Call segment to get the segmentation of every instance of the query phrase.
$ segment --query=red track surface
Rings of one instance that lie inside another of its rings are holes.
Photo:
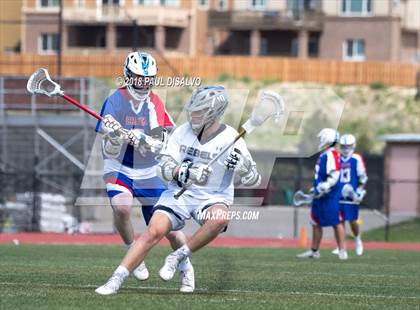
[[[0,244],[16,243],[25,244],[64,244],[87,245],[93,244],[96,245],[112,245],[123,243],[118,235],[110,234],[78,234],[72,235],[66,234],[44,233],[19,233],[17,234],[0,234]],[[229,237],[225,237],[221,236],[211,243],[210,246],[217,247],[261,247],[284,248],[298,248],[302,246],[299,240],[271,239]],[[420,251],[420,243],[400,243],[378,242],[365,242],[363,246],[367,249],[378,249],[407,250]],[[327,248],[333,248],[336,246],[334,241],[323,241],[322,247]],[[349,248],[353,248],[353,242],[348,242]],[[168,243],[165,239],[161,244],[167,245]]]

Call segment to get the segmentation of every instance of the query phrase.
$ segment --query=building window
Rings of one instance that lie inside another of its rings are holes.
[[[198,7],[201,9],[208,9],[209,7],[209,0],[197,0],[198,3]]]
[[[179,4],[178,5],[178,0],[159,0],[160,5],[163,6],[178,6]]]
[[[42,54],[47,54],[56,53],[58,49],[58,34],[56,33],[43,33],[39,38],[39,53]]]
[[[372,0],[341,0],[341,12],[343,15],[350,16],[364,16],[371,15],[372,13]]]
[[[120,0],[102,0],[102,5],[106,6],[107,5],[120,5]]]
[[[137,0],[139,5],[150,6],[154,6],[158,4],[158,2],[157,2],[158,0]]]
[[[253,10],[264,10],[266,7],[266,0],[250,0],[250,9]]]
[[[39,0],[40,6],[40,7],[44,8],[53,7],[58,7],[59,5],[59,0]]]
[[[364,40],[360,39],[349,39],[344,42],[343,47],[343,60],[354,61],[364,61],[365,59],[365,44]]]
[[[217,10],[222,11],[228,10],[227,9],[227,0],[216,0],[217,6]]]

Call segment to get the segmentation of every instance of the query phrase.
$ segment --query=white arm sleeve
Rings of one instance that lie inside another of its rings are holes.
[[[367,176],[366,169],[363,159],[360,155],[355,156],[355,157],[357,161],[357,173],[359,184],[360,185],[364,186],[367,182],[368,178]]]
[[[324,187],[327,186],[328,190],[335,185],[338,181],[340,176],[339,165],[339,158],[337,157],[335,152],[330,151],[326,154],[327,158],[326,167],[327,178],[324,183]]]

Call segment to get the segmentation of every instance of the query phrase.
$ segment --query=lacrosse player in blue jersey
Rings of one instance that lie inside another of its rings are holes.
[[[341,169],[339,185],[341,193],[340,202],[340,211],[343,222],[348,221],[354,236],[356,255],[361,256],[363,253],[363,244],[361,239],[359,223],[358,224],[359,212],[359,206],[366,193],[365,186],[368,179],[365,166],[364,161],[361,155],[354,152],[356,145],[356,140],[354,136],[350,134],[345,134],[340,139],[340,151],[341,155],[340,162],[340,171]],[[334,254],[338,254],[337,248],[332,253]]]

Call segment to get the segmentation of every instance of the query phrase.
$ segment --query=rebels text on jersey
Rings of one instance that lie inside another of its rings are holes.
[[[108,114],[112,115],[125,129],[132,130],[137,130],[149,135],[152,129],[162,126],[165,127],[172,127],[175,125],[168,113],[166,111],[164,105],[158,96],[151,91],[144,101],[139,104],[136,111],[133,104],[133,99],[128,92],[126,88],[121,88],[116,90],[113,94],[106,99],[101,110],[101,115],[104,116]],[[105,162],[104,173],[117,170],[125,170],[127,175],[134,177],[132,170],[146,169],[144,170],[154,171],[154,166],[158,163],[155,159],[156,155],[149,151],[144,157],[130,145],[125,145],[122,150],[118,158],[114,159],[108,158],[104,155]],[[99,120],[95,130],[101,133],[101,124]]]

